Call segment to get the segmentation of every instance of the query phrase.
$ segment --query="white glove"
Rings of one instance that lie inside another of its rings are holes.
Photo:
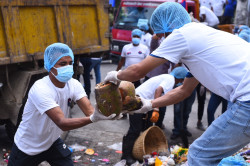
[[[122,118],[123,117],[123,113],[121,113],[113,119],[118,120]]]
[[[111,120],[117,115],[115,114],[111,114],[111,115],[107,117],[100,112],[98,108],[97,103],[95,106],[95,110],[93,114],[91,116],[90,114],[90,119],[92,122],[96,122],[102,120]]]
[[[117,75],[120,70],[118,71],[112,71],[107,73],[107,75],[104,80],[104,83],[109,82],[111,82],[117,85],[119,84],[121,80],[120,81],[117,77]]]
[[[152,110],[153,109],[152,106],[151,100],[140,98],[142,103],[142,107],[139,109],[134,111],[130,111],[129,114],[138,113],[147,113],[147,112]]]

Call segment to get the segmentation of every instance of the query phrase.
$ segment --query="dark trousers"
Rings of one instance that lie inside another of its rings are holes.
[[[64,143],[61,138],[60,138],[56,140],[49,149],[39,154],[32,156],[26,154],[20,150],[18,148],[15,143],[13,145],[10,156],[8,164],[8,166],[36,166],[40,164],[41,162],[46,161],[52,166],[73,166],[73,162],[71,158],[71,152],[68,148]]]
[[[195,100],[195,89],[190,96],[181,102],[180,103],[174,104],[174,129],[172,130],[173,134],[177,135],[181,134],[180,132],[182,128],[185,130],[187,130],[187,126],[189,115],[192,109],[192,106]],[[183,107],[183,110],[180,109]]]
[[[208,104],[207,113],[208,123],[208,127],[214,120],[214,115],[216,110],[220,104],[221,102],[222,104],[222,113],[224,113],[226,111],[227,107],[227,102],[228,104],[227,100],[226,100],[220,96],[217,95],[211,92],[211,96]]]
[[[201,86],[203,86],[199,83],[196,88],[198,103],[198,120],[202,120],[203,115],[204,111],[204,107],[206,98],[206,89],[204,86],[204,91],[205,92],[201,93]]]
[[[140,134],[140,133],[144,131],[153,125],[153,124],[150,120],[153,111],[150,111],[146,114],[137,114],[129,115],[129,121],[130,125],[128,130],[127,135],[133,136],[137,138]],[[162,126],[162,121],[163,121],[166,109],[166,107],[160,107],[159,110],[159,118],[157,122],[154,124],[160,127]]]
[[[84,84],[84,88],[86,93],[88,97],[89,98],[90,98],[91,88],[90,75],[91,69],[90,71],[91,67],[91,63],[92,65],[91,58],[85,57],[81,57],[80,60],[81,64],[82,63],[84,70],[83,76]],[[80,80],[79,77],[80,79],[80,74],[79,76],[78,74],[77,79]]]
[[[233,17],[229,16],[222,16],[221,23],[222,24],[232,24],[233,23],[232,19],[233,21]]]
[[[133,83],[135,87],[135,88],[139,87],[141,84],[140,80],[137,81],[131,83]]]

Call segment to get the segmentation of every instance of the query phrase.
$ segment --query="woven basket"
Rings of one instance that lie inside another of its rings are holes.
[[[135,142],[132,153],[134,158],[141,161],[143,160],[143,156],[147,154],[151,154],[153,152],[167,152],[168,150],[168,146],[166,138],[163,132],[160,128],[156,126],[152,126],[142,133]]]

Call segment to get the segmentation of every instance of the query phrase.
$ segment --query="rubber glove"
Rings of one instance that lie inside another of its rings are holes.
[[[142,107],[140,109],[133,111],[129,111],[129,114],[138,113],[147,113],[149,111],[153,110],[151,100],[140,98],[142,103]]]
[[[113,119],[118,120],[122,118],[123,117],[123,113],[121,113]]]
[[[120,81],[117,77],[117,75],[120,70],[118,71],[112,71],[107,73],[107,75],[104,80],[104,83],[111,82],[117,85],[119,84],[121,80]]]
[[[117,114],[112,114],[109,116],[108,117],[102,114],[99,110],[97,106],[97,103],[95,106],[95,110],[93,114],[91,116],[90,114],[90,119],[92,122],[96,122],[102,120],[112,120],[116,115]]]

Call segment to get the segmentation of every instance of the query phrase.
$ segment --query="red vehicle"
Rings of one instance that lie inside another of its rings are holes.
[[[164,2],[175,2],[175,0],[122,0],[117,13],[114,20],[112,32],[111,50],[111,54],[110,55],[113,60],[119,60],[123,46],[131,42],[131,31],[136,28],[137,28],[138,23],[142,22],[146,22],[149,23],[151,16],[153,12],[157,7],[159,5]],[[187,4],[186,8],[189,12],[193,12],[195,18],[199,18],[199,1],[197,0],[192,1],[190,0],[186,0],[186,4]],[[177,1],[181,4],[181,0]]]

